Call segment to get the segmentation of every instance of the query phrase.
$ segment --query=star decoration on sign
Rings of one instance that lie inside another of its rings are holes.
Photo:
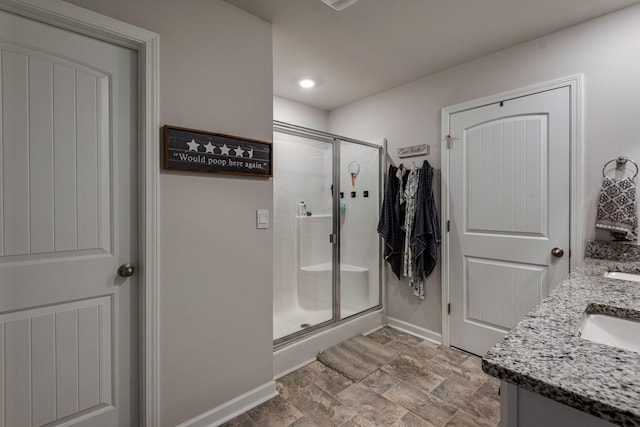
[[[238,147],[235,149],[236,155],[236,157],[243,157],[243,155],[244,151],[240,148],[242,147]]]
[[[206,151],[206,153],[210,153],[214,154],[215,145],[211,144],[211,142],[208,142],[208,144],[204,146]]]
[[[201,144],[197,143],[193,138],[191,141],[186,144],[189,146],[189,151],[198,151],[198,149]]]
[[[230,148],[225,144],[221,147],[220,148],[221,154],[224,155],[228,156],[229,154]]]

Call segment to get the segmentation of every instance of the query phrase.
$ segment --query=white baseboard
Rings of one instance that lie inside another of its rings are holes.
[[[310,364],[314,362],[317,358],[313,357],[289,368],[283,371],[277,373],[277,376],[273,380],[277,380],[284,376],[289,374]]]
[[[386,318],[385,317],[382,324],[375,327],[369,330],[362,333],[364,335],[368,335],[373,333],[387,326]]]
[[[180,424],[176,427],[212,427],[217,426],[232,419],[241,414],[257,406],[278,395],[276,388],[275,381],[270,381],[225,403]]]
[[[428,329],[417,326],[391,317],[387,317],[387,322],[388,326],[418,337],[422,339],[430,341],[438,344],[442,344],[442,334],[432,331]]]

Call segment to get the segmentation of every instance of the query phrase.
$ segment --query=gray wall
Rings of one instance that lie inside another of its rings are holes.
[[[273,96],[273,110],[274,120],[276,120],[321,131],[328,131],[329,125],[329,112],[325,110],[320,109],[285,98]]]
[[[272,184],[270,179],[244,178],[221,175],[163,172],[160,178],[160,378],[160,396],[161,426],[172,426],[193,417],[272,380],[272,231],[255,229],[255,209],[272,207]],[[270,25],[223,2],[216,0],[70,0],[75,4],[158,33],[160,37],[160,111],[161,123],[219,132],[270,141],[272,137],[272,57]]]
[[[432,151],[428,159],[440,175],[440,109],[447,106],[546,81],[580,73],[585,76],[584,107],[584,205],[585,219],[584,232],[587,239],[595,238],[595,207],[599,189],[603,163],[621,154],[640,160],[640,30],[640,6],[635,6],[539,39],[534,40],[424,78],[332,111],[330,115],[330,131],[360,139],[387,137],[390,155],[396,163],[395,151],[397,147],[422,143],[430,143]],[[389,316],[435,332],[441,333],[440,267],[438,267],[426,282],[426,301],[418,303],[405,283],[388,274],[387,308]]]

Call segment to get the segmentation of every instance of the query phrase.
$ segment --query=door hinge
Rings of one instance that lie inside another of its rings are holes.
[[[446,136],[447,145],[447,149],[452,149],[453,145],[453,139],[450,134]]]
[[[329,237],[329,242],[332,244],[337,244],[337,238],[336,234],[330,234]]]
[[[452,313],[451,312],[451,305],[452,304],[448,303],[448,306],[447,311],[448,309],[448,314]]]
[[[450,232],[450,222],[448,219],[447,224],[447,232]]]

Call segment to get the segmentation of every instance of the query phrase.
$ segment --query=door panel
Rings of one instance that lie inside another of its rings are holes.
[[[569,273],[569,257],[553,258],[550,249],[560,246],[568,254],[569,234],[569,88],[562,88],[452,114],[450,120],[450,133],[455,140],[450,153],[450,251],[451,345],[482,355],[551,291]]]
[[[109,133],[100,131],[107,126],[110,117],[102,104],[108,100],[108,75],[88,70],[83,66],[65,61],[65,65],[53,63],[55,59],[31,50],[2,45],[2,85],[4,89],[4,99],[11,100],[3,109],[3,137],[4,141],[3,170],[3,210],[0,214],[0,222],[4,231],[2,253],[4,262],[31,259],[25,255],[54,253],[98,249],[102,252],[110,252],[111,230],[111,209],[109,195]]]
[[[538,304],[540,300],[547,292],[547,268],[542,266],[470,257],[466,257],[465,318],[470,322],[487,326],[505,332],[511,329],[521,319]]]
[[[55,149],[53,153],[53,164],[60,164],[67,159],[73,159],[76,155],[76,127],[64,124],[75,123],[76,111],[76,76],[74,68],[54,62],[53,69],[53,84],[56,89],[56,95],[53,99],[53,108],[56,112],[54,119],[53,136],[55,143]],[[55,252],[77,250],[77,216],[75,207],[77,203],[76,182],[77,173],[76,168],[54,168],[53,174],[53,190],[57,197],[54,200],[54,218]]]
[[[547,201],[547,119],[546,115],[517,117],[485,123],[466,130],[465,139],[466,162],[468,169],[466,185],[469,199],[466,205],[467,232],[512,235],[546,236],[548,232],[547,225],[548,218]]]
[[[137,265],[136,154],[136,55],[133,51],[0,11],[0,83],[2,99],[0,109],[0,359],[5,367],[0,377],[0,427],[44,425],[64,419],[65,425],[127,426],[137,424],[137,293],[135,276],[125,279],[117,275],[118,266],[129,261]]]
[[[2,345],[7,375],[4,385],[7,398],[6,407],[7,425],[25,426],[30,425],[39,426],[91,408],[104,407],[113,403],[112,382],[113,345],[110,338],[113,334],[111,321],[112,297],[101,297],[80,302],[57,304],[49,307],[21,310],[11,313],[0,315],[0,327],[6,335]]]

